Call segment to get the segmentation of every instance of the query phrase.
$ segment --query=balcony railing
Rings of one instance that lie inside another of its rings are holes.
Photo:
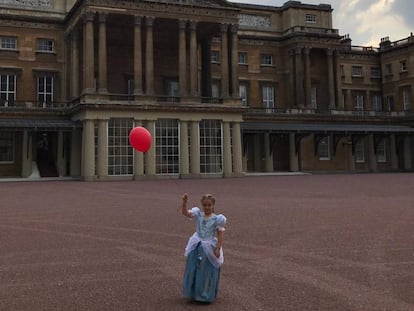
[[[31,110],[46,109],[62,109],[67,108],[73,106],[73,102],[47,102],[25,101],[0,101],[0,108],[15,109],[27,109]]]

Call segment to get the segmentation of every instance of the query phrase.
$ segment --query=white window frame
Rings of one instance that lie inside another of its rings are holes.
[[[362,77],[362,70],[363,70],[362,66],[352,66],[351,76],[354,77]]]
[[[384,163],[387,161],[386,150],[386,143],[385,139],[381,139],[381,140],[376,147],[377,147],[376,152],[376,156],[378,164],[379,163]]]
[[[270,85],[263,85],[262,88],[262,105],[264,109],[265,107],[265,112],[271,114],[274,112],[275,104],[275,90],[274,86]]]
[[[381,69],[378,67],[371,67],[371,78],[380,78],[381,76]]]
[[[218,99],[219,97],[220,99],[220,85],[218,81],[213,81],[211,85],[211,90],[212,98]]]
[[[406,60],[402,60],[401,62],[400,60],[400,72],[407,72],[408,68],[407,67],[407,62]]]
[[[134,152],[129,142],[129,135],[130,131],[133,127],[133,119],[125,118],[110,118],[108,122],[108,176],[130,176],[134,174]]]
[[[4,107],[6,107],[13,106],[15,101],[16,101],[16,75],[14,74],[3,74],[1,75],[0,76],[0,103],[2,103]],[[5,85],[6,87],[4,89],[3,84],[3,79],[7,80],[6,81]]]
[[[51,106],[53,103],[53,95],[54,81],[54,77],[50,75],[39,75],[37,79],[37,96],[39,104],[39,107],[41,107],[45,108]],[[50,78],[50,90],[48,90],[48,85],[47,83]],[[42,89],[40,88],[41,84],[41,80],[45,80],[43,82],[43,87]],[[40,98],[43,97],[43,100]]]
[[[356,94],[355,97],[355,107],[354,107],[356,111],[364,111],[364,95],[362,94]]]
[[[261,66],[273,66],[273,56],[272,54],[268,54],[264,53],[265,54],[261,54]]]
[[[155,145],[156,147],[156,175],[176,175],[180,173],[180,137],[179,124],[178,120],[174,119],[158,119],[156,122],[156,133],[155,137],[156,141]]]
[[[13,132],[0,132],[0,163],[3,164],[11,164],[15,162],[15,133]],[[3,155],[6,158],[2,159]]]
[[[316,23],[316,14],[311,14],[309,13],[305,15],[305,22],[309,24],[309,23],[314,24]]]
[[[410,91],[405,89],[405,90],[402,91],[403,103],[403,110],[406,111],[410,109]]]
[[[212,50],[211,53],[211,63],[220,63],[220,55],[219,51],[215,50]]]
[[[214,120],[206,119],[200,121],[199,123],[200,151],[200,172],[203,174],[219,174],[223,173],[223,135],[222,124],[221,120]]]
[[[238,64],[241,65],[247,65],[248,63],[248,53],[246,52],[239,52],[238,55]]]
[[[358,163],[365,163],[365,143],[363,139],[359,139],[355,144],[355,162]]]
[[[317,107],[317,88],[315,87],[311,87],[311,108],[316,109]]]
[[[13,51],[17,50],[17,37],[7,36],[1,36],[0,39],[0,49],[3,50],[13,50]]]
[[[373,110],[376,112],[383,112],[382,96],[377,94],[374,94],[372,98]]]
[[[331,160],[330,143],[330,137],[328,136],[326,136],[320,140],[318,144],[318,154],[319,160],[324,161]]]
[[[247,84],[244,83],[240,83],[239,86],[239,95],[241,99],[242,105],[245,107],[249,106],[248,105],[248,88]]]
[[[55,51],[55,45],[54,40],[50,39],[43,38],[39,38],[38,40],[37,38],[37,52],[48,53],[54,53]]]

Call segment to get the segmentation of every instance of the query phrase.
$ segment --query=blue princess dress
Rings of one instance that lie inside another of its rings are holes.
[[[204,218],[204,214],[197,206],[190,210],[192,217],[196,219],[196,232],[189,238],[185,253],[187,260],[184,274],[183,287],[184,296],[197,301],[206,302],[211,302],[216,299],[219,285],[220,272],[220,268],[224,260],[222,248],[220,251],[220,256],[218,259],[214,253],[217,242],[215,235],[216,230],[225,231],[224,226],[226,223],[226,219],[224,215],[213,215],[208,218]]]

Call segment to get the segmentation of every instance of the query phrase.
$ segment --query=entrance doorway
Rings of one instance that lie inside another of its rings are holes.
[[[49,132],[43,132],[35,134],[35,148],[36,148],[35,152],[36,158],[35,156],[37,166],[41,177],[57,177],[58,174],[55,163],[56,163],[56,134]]]

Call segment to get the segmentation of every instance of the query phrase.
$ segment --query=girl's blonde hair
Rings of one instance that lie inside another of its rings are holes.
[[[205,194],[201,197],[201,201],[205,200],[206,199],[210,200],[213,204],[214,206],[215,204],[215,197],[211,194]]]

